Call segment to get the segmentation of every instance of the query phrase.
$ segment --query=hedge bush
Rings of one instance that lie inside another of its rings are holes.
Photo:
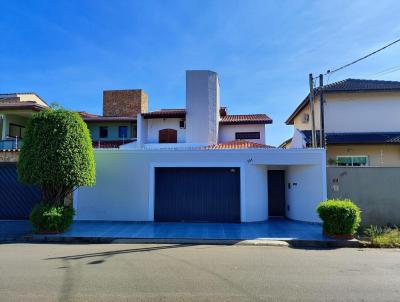
[[[326,233],[334,235],[353,235],[357,229],[360,225],[361,219],[361,212],[357,205],[347,199],[345,200],[328,200],[320,203],[317,208],[317,211],[320,217],[323,222],[323,228]]]
[[[41,186],[43,194],[43,202],[59,206],[63,205],[65,197],[72,193],[74,188],[81,186],[95,185],[95,164],[92,144],[87,126],[78,113],[61,109],[48,109],[33,115],[27,125],[26,132],[17,167],[19,180],[24,183]]]
[[[34,232],[65,232],[72,223],[75,212],[74,208],[71,206],[56,206],[44,203],[38,203],[33,209],[30,215],[30,220],[33,226]]]

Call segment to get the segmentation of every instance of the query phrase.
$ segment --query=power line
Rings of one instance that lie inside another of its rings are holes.
[[[381,71],[373,74],[368,75],[371,76],[381,76],[386,75],[391,73],[396,72],[399,70],[400,70],[400,65],[397,66],[393,67],[392,67]]]
[[[343,69],[348,67],[365,59],[387,48],[399,42],[400,42],[400,38],[396,40],[374,51],[360,58],[342,66],[333,70],[328,70],[324,75],[332,74]]]

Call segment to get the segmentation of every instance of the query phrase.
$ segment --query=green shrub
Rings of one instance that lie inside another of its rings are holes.
[[[389,248],[400,247],[400,229],[395,226],[393,227],[389,227],[369,226],[364,232],[366,235],[370,237],[371,245],[374,247],[385,247]]]
[[[352,201],[348,200],[329,200],[322,202],[318,205],[317,210],[320,217],[323,222],[323,228],[326,233],[336,235],[351,235],[355,233],[360,224],[361,220],[361,211]]]
[[[61,109],[49,109],[38,113],[34,114],[28,123],[17,167],[19,180],[24,183],[36,185],[41,187],[43,194],[43,202],[59,206],[64,204],[65,197],[70,195],[74,188],[81,186],[95,185],[95,164],[92,144],[87,126],[78,113]]]
[[[51,205],[47,203],[40,203],[34,207],[30,215],[30,220],[33,226],[34,232],[63,232],[68,229],[72,222],[75,212],[73,206],[63,206],[65,205],[57,206]]]

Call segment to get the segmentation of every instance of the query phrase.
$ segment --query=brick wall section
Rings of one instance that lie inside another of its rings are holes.
[[[148,95],[141,89],[137,89],[133,90],[119,90],[103,91],[103,116],[118,116],[120,117],[135,116],[139,113],[143,113],[148,111]]]

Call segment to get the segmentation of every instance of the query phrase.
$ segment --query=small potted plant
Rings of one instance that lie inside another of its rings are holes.
[[[318,205],[317,210],[319,216],[323,222],[323,230],[325,235],[332,238],[339,239],[350,239],[354,238],[354,234],[360,225],[361,221],[361,212],[357,205],[356,205],[350,200],[347,199],[343,200],[329,200],[322,202]]]

